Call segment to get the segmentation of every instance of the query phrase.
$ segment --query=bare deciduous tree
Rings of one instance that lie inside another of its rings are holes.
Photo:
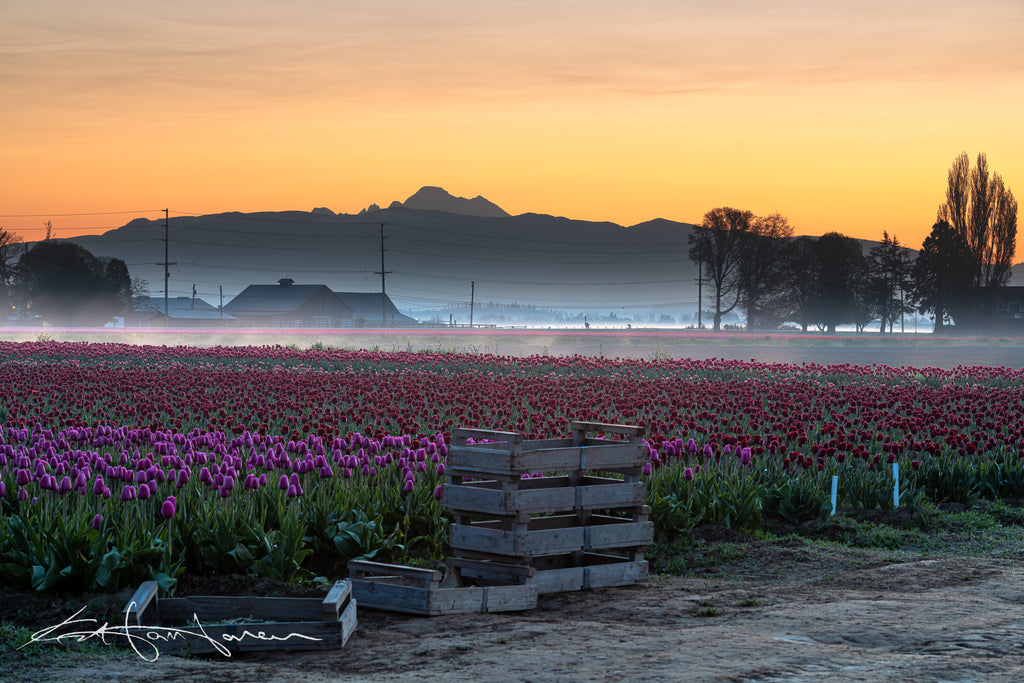
[[[972,287],[989,288],[1005,286],[1009,280],[1015,249],[1017,226],[1017,202],[999,174],[990,175],[985,154],[978,155],[975,167],[971,170],[968,155],[964,152],[954,160],[949,171],[945,203],[939,206],[937,222],[945,221],[966,245],[972,274]]]
[[[754,218],[753,213],[728,207],[720,207],[706,213],[702,223],[690,236],[690,260],[704,264],[704,277],[711,285],[714,291],[714,330],[720,330],[722,316],[732,311],[739,302],[741,290],[740,273],[740,239],[749,232]]]

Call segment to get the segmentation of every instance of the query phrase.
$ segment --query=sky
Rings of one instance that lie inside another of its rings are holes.
[[[0,0],[0,163],[0,225],[31,241],[42,237],[49,219],[57,237],[104,232],[137,217],[212,213],[328,208],[342,214],[406,199],[423,185],[441,186],[457,197],[483,196],[513,214],[532,212],[630,225],[657,218],[697,223],[718,205],[785,215],[799,235],[832,231],[877,240],[885,230],[910,247],[920,246],[944,197],[947,170],[957,155],[982,153],[1019,199],[1024,191],[1024,0],[637,0],[541,1],[415,0],[272,0]]]

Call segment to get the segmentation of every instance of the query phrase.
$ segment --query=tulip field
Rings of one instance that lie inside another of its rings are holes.
[[[907,508],[1024,497],[1024,370],[964,366],[952,370],[682,359],[625,360],[588,357],[511,357],[481,354],[356,351],[270,347],[173,347],[40,341],[0,345],[0,582],[40,590],[117,590],[153,577],[169,590],[179,576],[239,573],[285,580],[335,579],[355,556],[395,561],[442,557],[449,518],[438,502],[451,430],[459,426],[518,431],[530,438],[566,436],[570,420],[634,424],[646,427],[648,501],[660,540],[681,538],[699,525],[718,524],[745,531],[760,530],[769,520],[793,525],[830,516],[832,478],[838,475],[837,506],[841,511],[892,508],[894,485]]]

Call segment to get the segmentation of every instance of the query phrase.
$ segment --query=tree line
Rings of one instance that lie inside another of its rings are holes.
[[[117,316],[130,316],[134,298],[142,293],[146,284],[132,278],[123,259],[97,257],[83,247],[74,243],[49,239],[44,239],[27,250],[17,235],[0,227],[0,304],[4,312],[0,322],[14,316],[23,321],[44,320],[50,324],[81,326],[102,325]]]
[[[699,266],[700,278],[709,288],[713,329],[720,330],[723,316],[734,310],[745,311],[748,329],[777,329],[786,323],[799,325],[805,332],[812,326],[834,333],[838,325],[854,325],[859,332],[876,322],[880,333],[891,332],[904,315],[916,312],[933,316],[936,333],[942,333],[951,323],[966,331],[981,331],[992,320],[1001,292],[1010,279],[1016,239],[1017,202],[998,174],[990,174],[985,155],[980,153],[973,169],[966,154],[961,154],[949,170],[945,202],[940,205],[934,225],[916,257],[894,237],[883,231],[881,242],[865,254],[860,241],[833,231],[818,238],[795,236],[786,218],[778,214],[760,218],[749,211],[726,207],[712,209],[690,236],[689,258]]]

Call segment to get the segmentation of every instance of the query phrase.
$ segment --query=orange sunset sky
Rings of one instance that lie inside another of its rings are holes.
[[[57,237],[105,231],[139,216],[162,219],[165,206],[174,214],[327,208],[346,213],[405,199],[423,185],[440,185],[456,196],[484,196],[511,213],[535,212],[630,225],[658,217],[697,223],[708,209],[723,205],[788,216],[798,234],[819,235],[830,230],[875,240],[885,231],[918,248],[943,200],[947,169],[959,152],[982,153],[1020,199],[1024,190],[1024,4],[1021,0],[698,0],[418,1],[112,0],[0,0],[0,74],[3,181],[0,185],[0,225],[31,241],[43,237],[43,221],[52,220]]]

